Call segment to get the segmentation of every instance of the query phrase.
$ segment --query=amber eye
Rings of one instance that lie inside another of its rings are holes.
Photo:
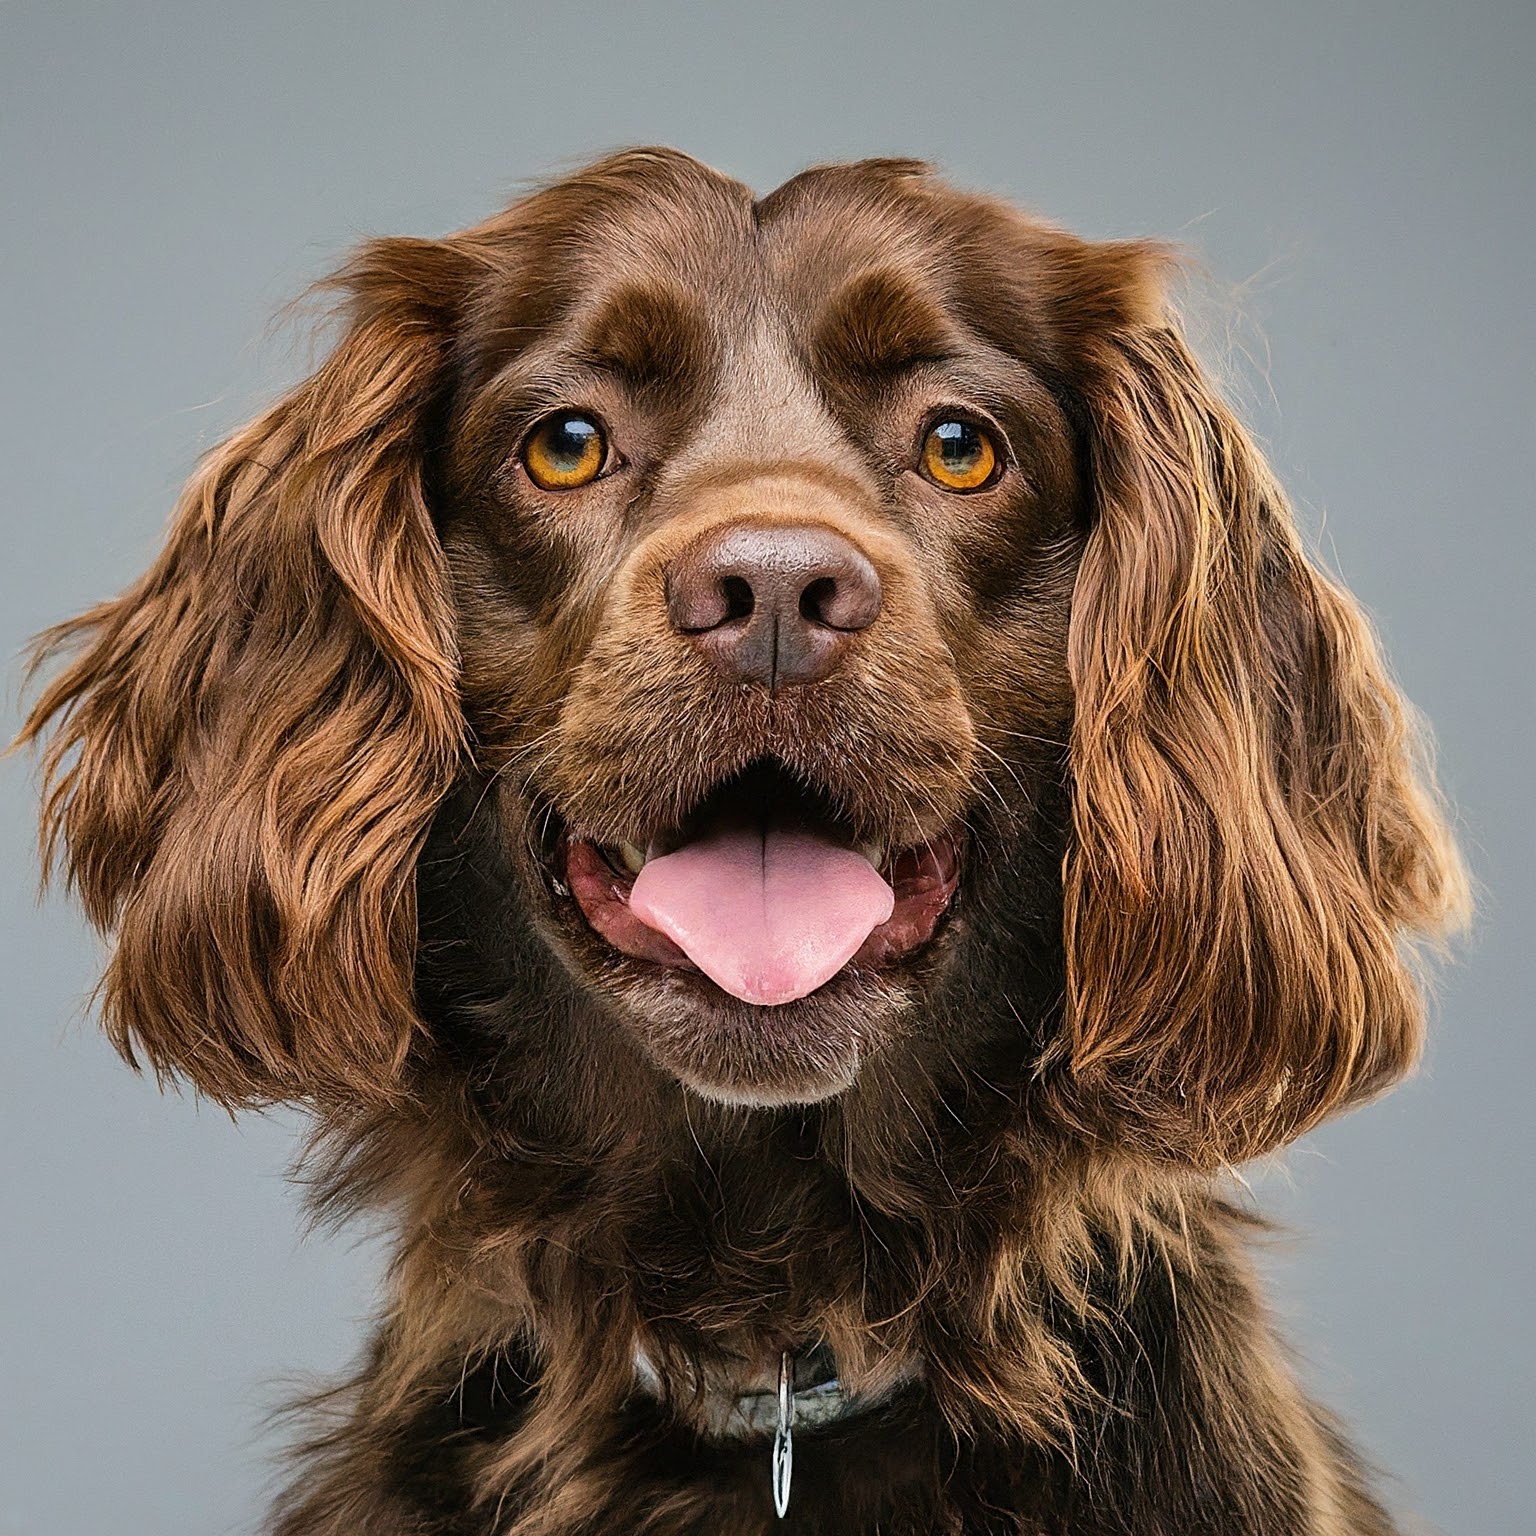
[[[987,433],[971,423],[958,420],[941,421],[930,429],[922,446],[921,467],[927,477],[942,488],[957,491],[975,490],[988,483],[994,475],[998,460],[996,451]]]
[[[521,459],[533,483],[547,491],[566,490],[582,486],[594,480],[602,469],[606,455],[606,443],[601,428],[590,417],[574,412],[561,412],[548,417],[531,432],[520,450]]]

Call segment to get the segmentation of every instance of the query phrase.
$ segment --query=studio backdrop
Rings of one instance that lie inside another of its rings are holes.
[[[1277,1308],[1308,1385],[1350,1421],[1404,1521],[1465,1536],[1515,1536],[1531,1528],[1535,1379],[1531,1130],[1536,853],[1530,807],[1536,739],[1531,611],[1536,549],[1536,308],[1533,303],[1536,10],[1522,3],[1103,3],[453,4],[14,1],[0,9],[0,429],[3,627],[13,731],[26,637],[122,588],[146,566],[194,460],[310,366],[303,328],[271,324],[278,311],[368,234],[439,234],[480,219],[530,183],[625,144],[673,144],[764,191],[810,163],[908,154],[1091,237],[1159,236],[1186,246],[1196,275],[1185,296],[1192,334],[1289,490],[1314,547],[1371,610],[1401,684],[1435,726],[1443,780],[1479,887],[1476,926],[1440,979],[1427,1064],[1411,1084],[1243,1175],[1280,1230],[1264,1247]],[[366,1232],[309,1235],[287,1168],[304,1128],[289,1112],[237,1119],[129,1073],[96,1030],[90,994],[102,952],[73,905],[35,896],[35,775],[19,755],[0,768],[0,1054],[0,1532],[7,1536],[195,1536],[256,1529],[283,1432],[270,1410],[356,1354],[384,1255]]]

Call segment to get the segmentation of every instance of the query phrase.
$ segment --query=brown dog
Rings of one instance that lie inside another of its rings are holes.
[[[1149,243],[1088,244],[893,160],[811,170],[764,198],[677,153],[620,153],[447,240],[376,240],[341,274],[346,330],[322,369],[213,453],[190,485],[162,556],[137,586],[49,637],[75,654],[41,697],[26,733],[49,738],[45,839],[116,946],[104,986],[106,1024],[121,1050],[229,1105],[296,1099],[315,1111],[320,1207],[388,1209],[400,1230],[389,1308],[360,1374],[323,1400],[306,1470],[274,1519],[284,1536],[494,1536],[768,1531],[852,1533],[1378,1533],[1391,1530],[1342,1440],[1281,1364],[1214,1175],[1387,1086],[1414,1062],[1422,1008],[1403,945],[1459,914],[1463,881],[1399,702],[1357,608],[1305,559],[1280,490],[1186,351],[1162,296],[1167,254]]]

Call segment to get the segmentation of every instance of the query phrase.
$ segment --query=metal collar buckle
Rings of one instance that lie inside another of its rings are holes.
[[[772,1449],[771,1482],[777,1518],[785,1518],[789,1505],[793,1465],[793,1445],[792,1432],[795,1419],[794,1360],[790,1351],[784,1351],[780,1357],[777,1399],[777,1421]]]

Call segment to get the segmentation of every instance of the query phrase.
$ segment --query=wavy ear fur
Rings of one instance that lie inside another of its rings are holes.
[[[1269,1150],[1394,1081],[1412,1066],[1420,1045],[1422,996],[1403,941],[1439,931],[1463,914],[1466,885],[1408,716],[1357,605],[1307,560],[1281,492],[1242,428],[1204,380],[1176,330],[1163,317],[1135,320],[1087,348],[1085,397],[1095,515],[1076,586],[1069,646],[1077,709],[1071,747],[1074,805],[1064,884],[1070,1058],[1076,1080],[1105,1094],[1121,1121],[1158,1150],[1208,1166]],[[1135,248],[1107,247],[1120,267]]]
[[[230,1105],[292,1097],[390,1094],[418,1026],[412,990],[415,855],[430,817],[454,775],[462,732],[454,639],[442,562],[421,484],[423,418],[438,387],[459,278],[453,253],[439,242],[375,241],[334,281],[348,296],[346,331],[327,363],[257,420],[211,453],[183,493],[163,553],[133,589],[40,637],[37,664],[63,650],[74,656],[38,699],[21,739],[47,738],[42,836],[47,864],[62,860],[93,921],[116,936],[103,986],[104,1023],[118,1048]]]

